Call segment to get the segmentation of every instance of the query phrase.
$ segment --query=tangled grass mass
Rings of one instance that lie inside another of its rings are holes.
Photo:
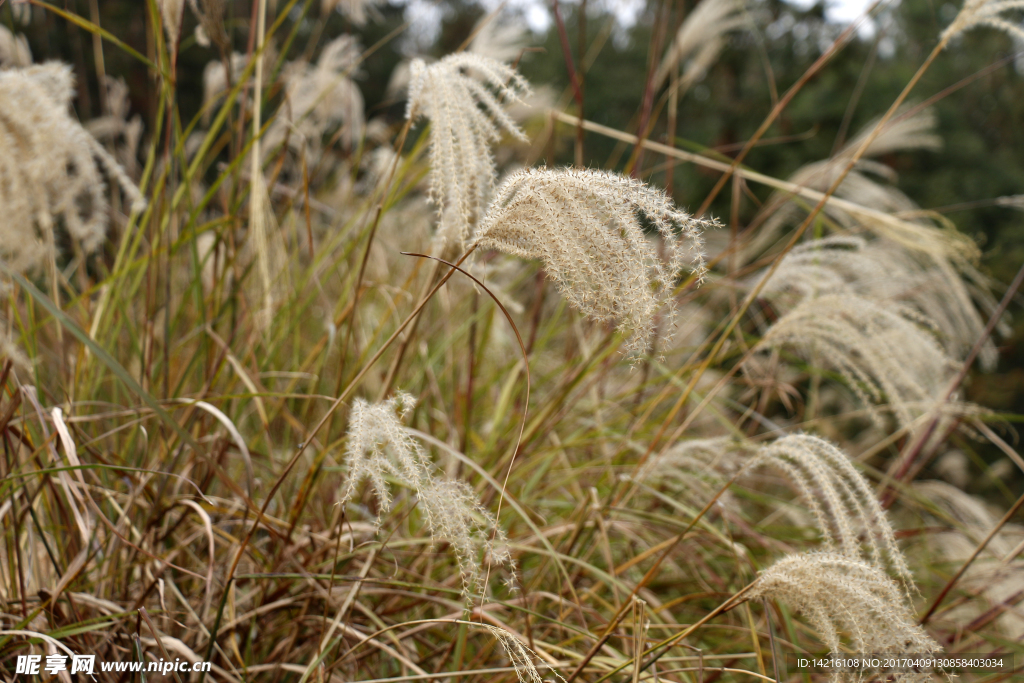
[[[390,9],[367,0],[150,0],[137,6],[146,44],[110,32],[104,3],[0,3],[0,407],[3,452],[0,491],[0,663],[5,681],[24,675],[26,656],[96,655],[97,662],[209,661],[209,672],[173,673],[181,682],[474,681],[584,682],[839,681],[1011,680],[1024,667],[1024,497],[1011,505],[969,494],[983,445],[1005,456],[1002,479],[1019,484],[1024,467],[1005,417],[965,398],[972,372],[996,372],[1017,286],[989,279],[977,243],[897,187],[893,155],[943,150],[934,110],[909,98],[921,74],[976,29],[1021,35],[1016,2],[968,1],[953,13],[899,99],[826,159],[809,159],[787,179],[756,173],[743,160],[788,101],[765,110],[766,124],[730,154],[676,149],[678,109],[724,54],[756,42],[761,14],[740,0],[701,0],[654,45],[633,131],[617,131],[585,119],[582,57],[563,35],[571,85],[560,100],[521,75],[529,41],[488,13],[457,50],[433,60],[408,45],[387,92],[405,115],[365,99],[367,60],[408,26],[370,45],[357,37]],[[791,670],[788,655],[1015,655],[1018,669]],[[93,51],[75,66],[35,54],[26,35],[43,22],[66,22]],[[679,193],[671,169],[692,163],[717,183],[709,196]],[[579,164],[591,136],[611,136],[620,146],[606,168]],[[96,681],[150,680],[103,668]],[[70,683],[86,675],[55,669],[38,675]],[[107,70],[128,60],[149,80]],[[97,99],[102,116],[86,119],[83,95]],[[145,87],[157,105],[139,109]]]

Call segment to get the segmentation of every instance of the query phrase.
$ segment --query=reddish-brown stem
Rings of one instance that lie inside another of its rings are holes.
[[[852,39],[860,25],[861,21],[856,21],[844,30],[829,47],[807,70],[777,103],[734,160],[730,169],[721,176],[696,213],[696,215],[703,215],[708,209],[732,174],[796,95],[840,50],[847,43]],[[876,0],[865,12],[863,16],[868,16],[875,8],[881,0]]]
[[[578,74],[574,64],[569,43],[569,39],[561,13],[558,0],[553,0],[553,11],[566,67],[574,93],[574,97],[581,112],[583,105],[583,96]]]
[[[932,436],[941,418],[941,407],[947,403],[963,382],[968,372],[1024,280],[1024,265],[1023,263],[991,317],[963,363],[958,373],[951,381],[935,409],[936,413],[926,428],[920,432],[906,450],[906,455],[900,458],[894,466],[891,478],[897,482],[904,482],[910,473],[918,471],[923,465],[916,462],[924,446]],[[895,501],[896,490],[890,486],[882,496],[882,508],[888,508]]]
[[[977,546],[972,554],[943,588],[927,612],[920,621],[923,626],[934,613],[946,596],[992,539],[1009,521],[1024,504],[1024,495],[1022,495],[982,541]]]
[[[439,282],[421,300],[418,305],[366,363],[332,403],[325,414],[309,433],[305,441],[300,444],[296,452],[288,462],[270,490],[257,516],[237,551],[224,581],[226,585],[232,580],[239,563],[261,520],[265,519],[265,512],[277,491],[316,435],[331,418],[334,413],[367,373],[401,334],[416,318],[432,297],[448,280],[457,270],[452,267]],[[473,252],[476,247],[470,247],[455,265],[461,265]]]
[[[558,0],[553,0],[553,13],[555,18],[564,59],[579,113],[579,119],[583,119],[584,104],[582,76],[575,66],[564,21],[561,14]],[[577,128],[577,136],[574,157],[577,168],[583,166],[583,149],[584,131],[581,124]],[[581,14],[580,25],[581,30],[579,55],[582,61],[584,55],[584,42],[585,38],[582,32],[585,25],[582,17],[586,9],[586,0],[583,0],[580,10]]]
[[[665,0],[662,4],[649,56],[648,70],[642,102],[641,114],[637,130],[641,141],[647,138],[655,122],[650,119],[654,103],[654,95],[656,88],[655,77],[658,67],[661,50],[667,28],[669,1]],[[634,147],[631,157],[626,165],[625,172],[638,179],[643,162],[644,148],[642,143]]]

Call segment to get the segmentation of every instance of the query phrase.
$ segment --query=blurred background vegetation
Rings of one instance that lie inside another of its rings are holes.
[[[896,184],[920,205],[946,216],[956,228],[977,240],[983,251],[982,268],[1001,290],[1024,260],[1024,78],[1024,47],[1003,32],[981,29],[960,37],[931,67],[913,93],[913,102],[933,102],[944,144],[942,150],[903,152],[879,159],[899,172]],[[876,12],[870,30],[863,30],[802,88],[745,163],[774,177],[785,178],[810,159],[824,159],[894,101],[959,6],[932,0],[903,0]],[[685,149],[713,149],[727,156],[737,153],[781,95],[797,81],[846,27],[827,20],[828,8],[820,2],[805,9],[779,0],[752,0],[755,30],[733,33],[720,59],[680,103],[675,145]],[[576,65],[583,64],[584,118],[623,131],[637,131],[648,70],[693,3],[679,0],[668,13],[655,16],[655,2],[629,26],[617,20],[613,3],[584,3],[559,3],[566,34],[562,41],[555,21],[543,32],[526,31],[519,67],[535,87],[550,86],[553,99],[577,108],[570,86],[563,41]],[[459,48],[490,8],[465,0],[448,0],[433,4],[378,4],[366,25],[354,26],[338,12],[323,23],[318,0],[300,2],[286,21],[301,24],[287,57],[314,56],[327,38],[351,31],[370,49],[357,80],[366,101],[367,119],[378,115],[394,123],[404,115],[404,95],[388,91],[389,80],[402,61],[417,55],[441,56]],[[83,121],[101,115],[92,35],[37,7],[27,24],[17,23],[37,58],[62,59],[74,65],[79,85],[76,106]],[[1000,339],[1001,364],[998,372],[973,377],[966,398],[1004,413],[1024,414],[1024,320],[1017,318],[1011,335]],[[103,27],[141,52],[152,54],[140,0],[65,0],[56,4],[85,17],[98,17],[101,2]],[[203,101],[202,77],[205,64],[219,57],[213,48],[201,48],[192,36],[194,17],[186,11],[178,69],[178,95],[183,121],[198,113]],[[147,70],[118,49],[104,50],[106,73],[126,78],[134,109],[148,123],[154,119],[157,88],[146,87]],[[683,163],[674,168],[670,191],[681,206],[695,209],[719,176]],[[587,133],[582,149],[585,166],[624,169],[631,152],[609,138]],[[228,22],[234,50],[245,52],[252,2],[229,1]],[[569,130],[535,153],[537,163],[566,164],[575,160],[574,135]],[[648,154],[638,174],[663,187],[668,181],[663,159]],[[769,195],[764,187],[751,186],[740,207],[749,218]],[[500,21],[525,26],[525,9],[506,8]],[[13,29],[17,20],[9,0],[0,10],[0,20]],[[668,134],[661,116],[649,139],[666,143]],[[721,193],[710,211],[725,215],[730,193]],[[552,5],[539,2],[532,10],[551,13]]]

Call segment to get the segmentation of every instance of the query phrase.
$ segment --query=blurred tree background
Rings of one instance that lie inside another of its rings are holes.
[[[982,271],[992,277],[999,295],[1024,260],[1024,50],[1006,33],[981,28],[960,37],[937,60],[911,94],[911,102],[933,101],[943,145],[941,150],[893,154],[880,159],[898,173],[896,185],[923,207],[941,213],[983,248]],[[903,0],[877,12],[872,26],[844,46],[800,91],[744,162],[760,172],[784,179],[805,163],[826,158],[893,102],[957,11],[959,5],[929,0]],[[675,144],[682,149],[711,149],[730,157],[753,134],[777,101],[829,47],[845,27],[826,21],[827,7],[820,3],[805,9],[779,0],[750,0],[753,29],[733,33],[720,58],[679,102]],[[622,131],[637,132],[650,65],[659,61],[667,42],[695,3],[690,0],[651,2],[632,27],[618,24],[609,4],[587,3],[583,22],[580,3],[560,3],[564,40],[553,20],[544,33],[525,33],[520,69],[535,86],[547,85],[567,111],[577,113],[562,43],[583,70],[584,118]],[[338,12],[321,13],[321,0],[299,0],[283,20],[296,32],[286,57],[315,56],[326,39],[347,31],[359,36],[363,48],[370,48],[357,80],[365,98],[368,119],[378,116],[395,123],[404,115],[404,95],[388,88],[395,68],[417,54],[441,56],[462,46],[487,10],[470,0],[414,5],[378,4],[365,25],[355,25]],[[84,120],[102,115],[93,35],[37,7],[26,23],[9,1],[0,10],[0,22],[27,36],[36,59],[61,59],[73,64],[78,78],[77,114]],[[1002,357],[998,373],[973,377],[967,398],[1002,412],[1024,413],[1024,322],[1017,316],[1010,336],[999,339]],[[100,18],[103,28],[144,54],[153,54],[143,0],[64,0],[57,5],[84,17]],[[203,66],[220,56],[213,48],[200,47],[193,36],[195,18],[186,11],[178,69],[180,106],[184,125],[201,110]],[[158,101],[142,99],[157,89],[142,87],[151,76],[139,62],[107,43],[102,50],[107,74],[127,80],[134,110],[152,122]],[[674,168],[671,192],[681,206],[696,209],[719,175],[681,163]],[[584,136],[583,161],[587,166],[624,170],[632,152],[608,138],[589,133]],[[253,2],[229,0],[228,25],[234,51],[246,52]],[[575,131],[561,123],[555,140],[538,151],[538,163],[574,163]],[[658,185],[668,183],[663,157],[647,153],[638,174]],[[749,219],[770,193],[752,184],[740,207]],[[668,142],[663,111],[649,139]],[[723,191],[711,208],[712,214],[725,214],[731,193]],[[501,21],[524,23],[522,11],[506,10]],[[663,106],[664,86],[650,104],[654,110]],[[274,16],[288,3],[271,3]],[[436,26],[419,17],[437,16]]]

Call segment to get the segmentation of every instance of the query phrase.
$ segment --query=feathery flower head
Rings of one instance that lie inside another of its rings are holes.
[[[195,30],[196,41],[203,47],[209,47],[211,43],[215,44],[221,49],[226,50],[229,45],[229,39],[224,22],[224,17],[227,5],[226,0],[189,0],[190,7],[197,18],[199,22]]]
[[[905,107],[886,123],[862,153],[861,158],[836,190],[835,195],[871,209],[889,213],[912,210],[918,208],[908,197],[895,187],[881,183],[872,176],[893,181],[895,174],[890,167],[873,159],[894,152],[939,149],[943,143],[941,137],[935,133],[937,118],[933,109],[926,108],[911,114],[909,107]],[[829,158],[806,164],[788,178],[791,183],[824,192],[838,179],[861,146],[875,131],[879,119],[874,119],[864,126],[855,137]],[[766,211],[775,212],[764,228],[773,234],[781,224],[800,214],[789,193],[777,192],[766,207]],[[828,204],[825,211],[842,224],[848,225],[855,221],[847,213]]]
[[[1006,11],[1024,9],[1024,0],[965,0],[961,10],[950,24],[940,35],[940,40],[948,40],[966,31],[979,26],[987,26],[1001,30],[1020,40],[1024,40],[1024,29],[1001,14]]]
[[[507,541],[494,516],[480,505],[472,488],[463,481],[446,479],[437,475],[435,466],[420,446],[406,431],[402,423],[414,406],[416,400],[408,394],[400,392],[395,397],[372,405],[358,398],[353,406],[347,438],[345,460],[350,474],[341,495],[342,506],[350,499],[363,478],[370,481],[380,506],[380,515],[389,512],[392,500],[387,477],[416,492],[426,525],[433,538],[450,544],[456,555],[463,581],[463,589],[467,598],[474,594],[483,594],[485,590],[481,554],[496,564],[514,566],[506,546]]]
[[[660,86],[680,63],[686,62],[681,80],[685,91],[714,62],[725,45],[725,34],[746,24],[748,20],[744,12],[744,0],[701,0],[683,22],[657,70],[654,80],[655,87]]]
[[[229,75],[223,62],[214,60],[207,63],[204,68],[203,77],[203,121],[207,122],[212,112],[209,106],[214,98],[228,89]],[[244,71],[248,63],[246,55],[234,51],[228,59],[230,70],[230,83],[236,84]]]
[[[867,157],[879,157],[893,152],[919,149],[936,150],[941,148],[943,144],[942,137],[935,132],[938,122],[935,110],[929,107],[912,112],[913,108],[905,104],[883,127],[870,143],[863,154]],[[876,117],[863,126],[857,135],[840,150],[836,157],[848,162],[860,147],[873,133],[881,118]]]
[[[130,116],[130,103],[128,87],[123,78],[106,78],[106,91],[107,115],[90,120],[85,127],[93,137],[107,145],[130,175],[134,175],[138,165],[137,154],[144,130],[144,125],[141,115],[137,114]]]
[[[676,208],[664,192],[622,175],[601,171],[560,168],[556,169],[528,169],[512,174],[498,190],[473,240],[474,245],[544,262],[545,270],[571,305],[597,321],[619,321],[619,328],[633,332],[626,346],[633,355],[645,351],[654,333],[655,315],[662,306],[670,303],[677,274],[686,266],[701,280],[706,270],[702,250],[702,229],[716,225],[714,221],[697,219]],[[657,248],[647,239],[638,217],[641,213],[655,226],[662,239],[669,262],[660,259]]]
[[[0,359],[4,359],[8,360],[15,366],[20,369],[30,372],[32,367],[32,362],[25,356],[23,352],[7,334],[6,331],[0,331]]]
[[[6,26],[0,25],[0,69],[27,67],[32,65],[32,55],[27,40],[24,35],[14,35]]]
[[[820,359],[843,377],[849,387],[877,421],[879,417],[875,404],[886,401],[900,425],[907,425],[937,401],[957,366],[938,343],[931,332],[922,326],[928,321],[907,306],[885,305],[851,294],[829,294],[805,300],[780,318],[770,327],[755,349],[795,348],[803,354]]]
[[[519,683],[543,683],[543,680],[533,661],[533,651],[515,636],[504,629],[487,623],[482,623],[478,625],[487,630],[501,645],[502,649],[514,668]]]
[[[955,264],[960,270],[966,270],[981,255],[976,243],[967,236],[937,225],[926,217],[909,197],[890,183],[896,175],[892,168],[872,158],[894,152],[939,148],[942,139],[934,132],[937,119],[933,111],[927,108],[914,112],[908,107],[889,120],[864,151],[864,155],[836,189],[834,196],[844,204],[828,202],[822,210],[842,227],[851,230],[865,229],[906,249]],[[877,120],[866,125],[856,137],[830,158],[804,165],[787,179],[792,184],[824,192],[838,179],[864,141],[874,132]],[[763,226],[743,250],[745,262],[761,256],[765,248],[775,242],[782,227],[806,215],[806,209],[796,204],[791,193],[776,192],[762,210],[768,217]]]
[[[482,17],[477,23],[473,30],[474,36],[467,51],[501,62],[514,61],[521,53],[526,44],[528,34],[524,24],[517,21],[502,21],[500,17],[492,13]]]
[[[897,545],[892,527],[872,488],[843,452],[827,441],[810,435],[796,434],[786,436],[758,449],[755,458],[748,463],[744,470],[751,470],[766,464],[781,470],[796,486],[814,515],[829,552],[839,552],[852,559],[862,559],[862,537],[867,545],[871,563],[883,571],[888,563],[909,590],[914,580],[902,552]]]
[[[212,101],[220,95],[228,90],[228,85],[236,86],[249,65],[249,56],[243,53],[233,52],[226,62],[221,60],[211,60],[205,65],[203,73],[203,120],[204,126],[208,121],[210,116],[216,111],[211,105]],[[269,42],[264,45],[262,64],[265,73],[269,73],[278,58],[273,42]],[[250,80],[254,75],[250,73]],[[226,65],[230,70],[226,70]]]
[[[267,136],[265,147],[269,152],[288,135],[292,145],[308,144],[315,154],[319,149],[321,137],[330,129],[340,125],[343,139],[350,148],[356,146],[364,133],[364,100],[358,87],[352,79],[353,72],[359,62],[361,50],[357,40],[350,35],[343,35],[326,44],[315,66],[300,61],[289,63],[285,68],[284,77],[286,98]]]
[[[776,306],[787,310],[807,299],[823,295],[853,294],[884,305],[892,305],[902,310],[907,307],[923,317],[938,334],[938,340],[952,358],[965,358],[986,325],[973,299],[978,298],[983,306],[989,303],[981,286],[968,287],[964,277],[945,259],[905,248],[898,243],[883,239],[869,241],[859,236],[837,235],[803,243],[790,250],[765,286],[763,295]],[[989,340],[981,350],[980,363],[987,371],[994,368],[998,355],[994,342]],[[962,274],[978,280],[972,268]]]
[[[942,649],[917,623],[897,585],[878,568],[866,562],[838,553],[807,553],[789,555],[762,572],[748,595],[750,599],[771,598],[788,604],[805,615],[833,656],[841,655],[840,630],[850,635],[852,652],[921,655],[938,653]],[[892,680],[904,683],[916,683],[930,680],[930,673],[896,672]],[[837,673],[832,676],[832,681],[858,680],[861,675]]]
[[[925,108],[910,115],[910,107],[905,107],[887,122],[866,147],[856,165],[836,190],[835,196],[847,199],[860,205],[890,213],[913,210],[917,205],[896,187],[880,183],[871,176],[892,181],[897,176],[890,167],[873,159],[897,152],[920,150],[936,150],[942,147],[942,138],[934,132],[937,125],[937,117],[933,109]],[[858,134],[829,159],[811,163],[802,167],[790,178],[790,182],[824,192],[838,179],[861,146],[874,132],[880,119],[876,118],[865,125]],[[830,207],[830,213],[839,213]],[[847,216],[836,216],[841,220]]]
[[[184,0],[156,0],[159,9],[161,13],[163,24],[172,52],[177,50],[176,46],[179,40],[182,18],[184,7]]]
[[[438,234],[442,241],[464,243],[470,234],[472,224],[479,219],[487,197],[496,180],[496,165],[489,146],[498,140],[503,130],[524,141],[527,137],[503,107],[506,103],[520,101],[529,91],[528,83],[511,67],[479,54],[463,52],[452,54],[429,66],[418,58],[410,64],[410,79],[406,119],[423,116],[431,120],[430,145],[430,199],[437,208],[440,224]]]
[[[827,551],[840,553],[854,559],[866,559],[883,571],[890,569],[899,577],[909,594],[913,588],[913,577],[885,512],[881,507],[871,486],[842,450],[826,440],[806,434],[791,434],[759,447],[727,437],[701,438],[681,441],[663,454],[651,459],[640,474],[638,480],[666,481],[681,490],[697,489],[703,481],[709,481],[716,490],[730,478],[746,478],[765,467],[772,467],[790,480],[813,514]]]
[[[711,495],[731,477],[741,471],[750,453],[750,449],[745,448],[731,437],[691,438],[678,442],[663,453],[649,459],[635,479],[640,482],[667,483],[673,490]]]
[[[14,270],[23,270],[35,266],[55,242],[53,232],[58,220],[87,253],[93,251],[104,238],[108,213],[107,188],[97,163],[121,186],[135,211],[144,208],[145,200],[115,159],[68,113],[74,90],[71,68],[55,61],[38,66],[0,71],[0,206],[4,207],[4,219],[0,224],[0,257]]]
[[[27,2],[12,2],[6,3],[8,9],[14,22],[18,24],[25,25],[29,24],[32,20],[33,6]]]

